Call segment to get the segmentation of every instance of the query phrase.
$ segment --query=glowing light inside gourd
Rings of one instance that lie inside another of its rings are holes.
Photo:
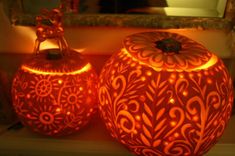
[[[21,68],[22,68],[22,70],[37,74],[46,75],[59,75],[57,76],[66,75],[72,75],[81,74],[81,73],[89,71],[91,68],[91,64],[89,63],[85,65],[85,66],[78,70],[70,72],[54,72],[42,71],[34,69],[31,68],[23,65]],[[60,80],[57,82],[61,84],[62,82],[62,80]]]
[[[232,108],[233,95],[232,82],[228,72],[221,60],[201,45],[189,39],[179,35],[162,32],[148,32],[131,35],[124,42],[124,48],[117,52],[108,60],[100,74],[99,89],[100,110],[101,116],[112,136],[134,153],[141,156],[146,155],[169,156],[173,155],[180,156],[187,155],[196,156],[200,156],[204,154],[216,143],[223,132],[229,119]],[[181,51],[165,51],[156,47],[156,42],[165,38],[163,37],[174,39],[182,45]]]

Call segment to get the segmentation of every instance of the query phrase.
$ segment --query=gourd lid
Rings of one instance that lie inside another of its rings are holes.
[[[158,70],[169,70],[178,71],[176,70],[183,71],[181,70],[187,71],[204,69],[208,68],[217,62],[217,57],[209,51],[202,45],[193,40],[181,35],[175,33],[163,32],[159,32],[146,32],[134,34],[129,36],[124,39],[124,48],[125,46],[124,52],[134,59],[140,62],[150,66]]]
[[[43,50],[38,53],[37,55],[33,55],[30,59],[26,60],[22,66],[21,66],[23,70],[25,70],[38,74],[53,74],[57,75],[68,74],[76,74],[89,70],[91,67],[90,63],[84,58],[84,56],[77,52],[72,50],[68,50],[70,51],[66,54],[64,56],[63,53],[61,53],[60,49],[46,49],[48,50]]]

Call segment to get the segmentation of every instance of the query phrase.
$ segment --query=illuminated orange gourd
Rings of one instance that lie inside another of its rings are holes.
[[[41,32],[36,41],[35,48],[35,55],[23,63],[15,75],[12,86],[12,95],[14,108],[18,116],[22,123],[34,131],[44,135],[53,136],[58,136],[67,135],[78,131],[82,127],[87,124],[95,110],[97,101],[97,84],[98,77],[91,65],[81,54],[68,48],[66,42],[61,34],[58,35],[56,27],[53,31],[54,34],[47,32],[52,28],[41,26],[36,30]],[[49,38],[56,39],[59,44],[60,49],[49,49],[40,51],[39,49],[40,43]],[[51,11],[55,14],[58,10]],[[60,26],[59,32],[63,32]],[[42,34],[43,39],[40,38]]]
[[[112,136],[127,147],[133,152],[138,155],[177,156],[184,156],[182,155],[195,156],[202,155],[208,151],[217,141],[222,134],[228,122],[232,108],[233,96],[232,82],[227,70],[221,60],[200,44],[186,37],[177,34],[165,32],[145,32],[128,36],[124,41],[124,48],[112,56],[108,61],[101,72],[98,88],[98,94],[100,103],[99,108],[101,116]]]

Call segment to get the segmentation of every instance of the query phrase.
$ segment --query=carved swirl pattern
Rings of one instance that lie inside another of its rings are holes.
[[[100,103],[99,107],[102,118],[105,122],[107,128],[113,137],[126,146],[133,152],[138,155],[148,155],[165,156],[171,155],[180,156],[187,155],[194,156],[202,155],[208,151],[217,141],[223,133],[229,119],[232,107],[233,99],[233,95],[232,82],[225,67],[220,60],[214,66],[209,69],[191,72],[169,72],[165,71],[157,72],[150,68],[142,64],[121,52],[117,52],[109,61],[110,63],[104,66],[100,76],[99,91],[99,97]]]
[[[95,111],[95,107],[97,99],[97,93],[96,89],[97,77],[96,73],[92,70],[80,74],[74,75],[40,75],[25,71],[20,69],[16,75],[13,82],[12,93],[14,107],[19,117],[24,124],[29,127],[34,131],[45,135],[56,136],[67,135],[75,132],[85,125],[90,119],[92,115]]]
[[[146,32],[142,33],[139,33],[132,35],[128,37],[124,40],[124,46],[129,53],[134,57],[140,61],[148,64],[156,68],[167,69],[176,69],[180,70],[191,69],[198,67],[206,63],[211,58],[211,54],[205,47],[198,43],[186,37],[177,34],[165,32]],[[169,38],[177,41],[181,43],[181,49],[177,55],[173,53],[166,53],[156,47],[156,42],[161,40],[164,39],[169,39]]]

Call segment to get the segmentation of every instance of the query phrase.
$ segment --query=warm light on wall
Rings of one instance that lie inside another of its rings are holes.
[[[226,68],[220,59],[210,52],[200,44],[188,38],[173,33],[161,32],[147,32],[145,33],[140,33],[129,36],[124,40],[124,48],[113,55],[105,65],[101,72],[99,86],[99,99],[100,103],[99,107],[102,118],[105,122],[107,128],[113,137],[126,146],[133,152],[138,155],[173,155],[177,156],[188,155],[203,155],[217,142],[219,137],[222,135],[230,116],[233,100],[233,91],[231,79]]]

